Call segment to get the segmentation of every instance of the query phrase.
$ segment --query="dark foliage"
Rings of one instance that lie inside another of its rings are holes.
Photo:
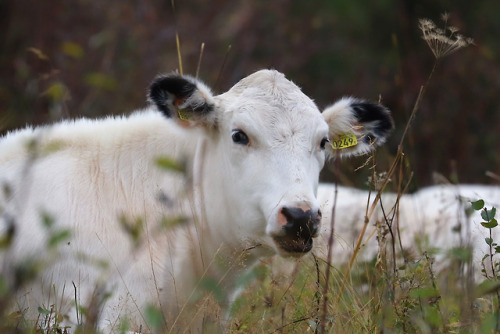
[[[185,0],[176,2],[175,15],[170,1],[147,0],[143,1],[37,0],[0,1],[0,131],[68,118],[126,113],[144,106],[147,87],[155,75],[178,69],[175,33],[179,31],[184,73],[195,74],[199,58],[201,43],[206,43],[199,77],[219,92],[226,90],[239,79],[260,68],[274,68],[285,73],[322,107],[344,95],[353,95],[376,101],[380,99],[393,111],[396,129],[389,144],[379,152],[378,167],[383,170],[394,152],[419,90],[435,60],[418,31],[418,18],[427,17],[438,21],[441,13],[450,12],[450,22],[476,41],[476,45],[443,60],[434,76],[408,138],[406,149],[418,186],[432,183],[432,172],[438,172],[447,177],[456,176],[463,182],[493,182],[483,174],[488,170],[498,173],[500,146],[498,94],[500,87],[500,39],[499,1],[404,1],[386,0],[373,2],[349,1],[277,1]],[[356,185],[362,185],[367,176],[352,172],[364,159],[342,165],[340,176],[357,177]]]

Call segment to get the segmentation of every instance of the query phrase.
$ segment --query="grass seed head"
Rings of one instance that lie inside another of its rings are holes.
[[[457,51],[474,43],[473,39],[462,35],[458,34],[459,28],[452,26],[447,26],[447,21],[450,16],[446,13],[442,15],[442,20],[444,21],[445,25],[444,29],[438,27],[431,19],[419,19],[419,27],[422,32],[422,36],[437,59],[439,59],[454,53]]]

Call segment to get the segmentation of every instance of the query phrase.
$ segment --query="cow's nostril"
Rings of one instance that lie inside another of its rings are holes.
[[[305,206],[282,207],[280,211],[279,220],[284,235],[275,236],[274,239],[283,250],[293,253],[304,253],[310,251],[313,246],[313,238],[317,236],[319,232],[319,226],[321,219],[321,210],[312,210],[309,206]]]
[[[319,228],[319,224],[321,220],[321,211],[319,210],[315,211],[311,210],[304,210],[299,207],[283,207],[281,210],[281,214],[286,218],[286,222],[283,226],[284,231],[289,235],[307,239],[317,235]]]

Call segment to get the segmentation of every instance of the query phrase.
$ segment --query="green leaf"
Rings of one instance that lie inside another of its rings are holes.
[[[70,57],[77,59],[82,58],[84,54],[83,48],[77,43],[73,42],[63,42],[60,47],[62,53],[63,53]]]
[[[122,317],[119,322],[118,329],[119,329],[119,333],[122,334],[130,333],[129,328],[130,330],[130,322],[128,318],[126,317]]]
[[[181,163],[175,160],[168,157],[161,157],[157,158],[156,163],[160,168],[167,170],[185,173],[186,168],[185,168],[184,164]]]
[[[41,314],[47,315],[51,314],[51,311],[45,309],[41,307],[38,307],[38,312]]]
[[[485,319],[481,318],[480,327],[478,331],[478,333],[494,333],[497,331],[498,327],[498,314],[493,312],[489,314],[486,313],[488,312],[484,312],[484,318]]]
[[[496,208],[494,206],[491,210],[487,210],[485,207],[484,209],[481,213],[481,216],[484,220],[489,222],[490,221],[495,217],[496,212]]]
[[[0,249],[4,249],[8,248],[11,244],[15,235],[15,221],[11,220],[13,221],[7,222],[6,232],[5,230],[0,236]]]
[[[126,216],[122,215],[120,218],[119,223],[120,221],[121,226],[128,235],[132,240],[134,244],[135,247],[139,246],[139,245],[141,241],[143,229],[143,223],[144,223],[142,218],[138,217],[133,220],[129,220]]]
[[[53,233],[51,235],[49,239],[47,244],[49,248],[52,248],[56,246],[60,243],[70,238],[71,234],[69,230],[61,230]]]
[[[65,85],[60,82],[53,82],[49,87],[43,94],[48,96],[53,102],[60,102],[67,98],[68,96],[68,91]]]
[[[476,298],[489,294],[493,293],[499,290],[500,288],[500,281],[486,280],[476,286],[474,290],[475,290],[474,293]]]
[[[64,141],[58,140],[52,140],[46,144],[43,148],[43,153],[46,154],[50,154],[56,152],[64,147]]]
[[[480,199],[480,200],[473,202],[471,202],[472,206],[473,209],[477,211],[481,210],[484,206],[484,201]]]
[[[54,218],[48,213],[46,212],[42,212],[41,214],[42,222],[43,226],[48,229],[49,229],[53,226],[54,222]]]
[[[225,291],[217,281],[211,278],[207,277],[207,278],[202,279],[199,284],[199,286],[201,289],[211,293],[219,304],[223,304],[226,300],[226,293]]]
[[[428,298],[439,297],[439,293],[435,288],[431,287],[422,287],[424,288],[419,288],[415,289],[410,292],[410,296],[413,298]]]
[[[493,239],[488,237],[489,238],[485,238],[485,240],[486,244],[491,245],[493,241]]]
[[[162,311],[157,307],[152,305],[148,305],[145,310],[145,315],[147,323],[153,328],[157,331],[159,331],[164,326],[165,322]]]
[[[1,298],[5,298],[11,292],[10,289],[9,285],[6,281],[3,276],[0,276],[0,296]]]
[[[483,227],[491,229],[492,228],[496,227],[498,224],[496,220],[497,219],[491,219],[491,221],[487,222],[482,222],[481,224]]]
[[[243,288],[247,286],[251,283],[255,281],[255,280],[262,279],[266,276],[267,272],[267,267],[263,266],[257,266],[238,278],[236,282],[236,286],[239,288]]]
[[[448,251],[448,255],[454,259],[455,259],[466,262],[471,260],[472,258],[472,249],[469,247],[454,247]]]
[[[95,88],[103,89],[104,90],[111,91],[115,90],[117,86],[117,82],[114,78],[101,73],[93,72],[95,73],[91,73],[87,74],[84,78],[84,81],[86,84]]]
[[[166,228],[172,228],[178,226],[183,225],[189,222],[190,221],[187,217],[183,216],[177,216],[179,217],[167,218],[163,218],[160,223],[160,226]]]

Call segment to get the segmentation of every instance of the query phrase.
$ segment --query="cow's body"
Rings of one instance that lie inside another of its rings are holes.
[[[329,151],[327,138],[347,133],[357,136],[359,144],[342,151],[342,155],[365,152],[384,141],[392,125],[388,111],[380,106],[353,99],[344,99],[321,114],[314,103],[280,73],[273,71],[260,71],[242,80],[226,93],[214,97],[208,88],[193,78],[173,75],[158,78],[151,87],[149,99],[156,105],[127,117],[105,119],[97,121],[79,120],[11,133],[0,141],[0,180],[4,189],[0,198],[1,227],[5,236],[14,231],[11,245],[2,253],[3,271],[12,287],[19,288],[19,306],[33,315],[39,305],[48,308],[53,303],[60,312],[78,320],[75,311],[69,311],[76,297],[77,304],[85,306],[111,293],[102,308],[100,325],[108,331],[115,330],[120,319],[129,318],[130,329],[148,331],[143,312],[148,303],[164,310],[167,327],[185,328],[193,325],[200,316],[189,307],[206,281],[225,293],[218,299],[222,306],[226,306],[237,291],[236,280],[261,257],[278,253],[287,256],[300,256],[310,250],[318,233],[321,214],[316,196],[319,172],[325,162],[325,150]],[[17,287],[15,271],[28,258],[43,261],[41,278],[26,286]],[[167,157],[186,166],[185,174],[160,168],[155,162],[159,157]],[[46,244],[63,229],[71,231],[72,237],[51,248]],[[161,227],[161,221],[170,221],[187,216],[189,223],[182,226]],[[42,224],[44,215],[53,218],[53,224]],[[97,283],[100,298],[91,299]]]
[[[44,294],[36,287],[26,297],[26,305],[44,305],[47,309],[56,299],[49,301],[48,294],[53,283],[58,289],[56,296],[66,283],[66,293],[75,293],[71,282],[75,281],[83,306],[87,301],[100,276],[108,288],[117,289],[115,295],[124,298],[129,292],[141,309],[146,301],[154,302],[159,299],[156,290],[164,289],[165,280],[154,285],[153,272],[160,277],[168,277],[167,272],[177,271],[172,262],[161,257],[171,253],[173,260],[180,261],[183,256],[189,256],[168,243],[168,238],[183,239],[188,232],[182,229],[169,233],[157,233],[159,223],[163,217],[187,216],[191,214],[184,191],[187,187],[182,176],[161,169],[153,162],[166,151],[171,158],[181,160],[187,157],[185,152],[196,152],[197,140],[192,140],[194,132],[177,127],[157,112],[145,111],[126,118],[97,121],[83,120],[56,125],[45,129],[28,130],[12,135],[37,140],[40,148],[56,145],[62,145],[51,152],[42,153],[32,161],[24,155],[18,155],[17,162],[10,158],[8,164],[3,164],[0,171],[5,184],[18,193],[7,205],[5,212],[15,218],[16,236],[7,256],[7,260],[18,262],[27,257],[46,251],[46,237],[49,233],[42,223],[41,215],[45,213],[53,217],[56,229],[68,228],[74,236],[60,246],[63,259],[54,258],[55,266],[44,278]],[[145,228],[141,240],[147,243],[133,249],[133,237],[125,233],[119,218],[124,217],[131,222],[140,218]],[[128,301],[111,298],[102,319],[118,319],[117,314],[138,314],[138,309],[126,310],[121,308],[135,304]],[[101,259],[110,266],[110,270],[105,270],[94,263]],[[25,144],[18,143],[19,152],[26,151]],[[84,253],[86,265],[76,259]],[[158,252],[154,250],[163,247],[169,251]],[[189,284],[183,283],[178,286],[178,291]],[[66,315],[69,304],[60,311]],[[187,247],[186,240],[177,243]],[[194,275],[185,275],[184,282]],[[8,137],[4,145],[11,145]],[[193,270],[203,270],[194,265]],[[194,153],[190,158],[197,161]],[[160,196],[166,196],[164,201],[160,200]]]
[[[384,231],[385,239],[381,244],[377,239],[379,235],[374,229],[377,223],[387,231],[387,224],[392,223],[397,255],[401,256],[401,245],[408,259],[414,261],[422,259],[424,252],[436,257],[436,269],[444,268],[448,263],[450,249],[471,246],[473,250],[473,264],[477,279],[481,278],[482,260],[485,254],[489,254],[489,248],[484,239],[490,237],[489,230],[481,225],[482,219],[479,211],[471,210],[471,201],[484,200],[486,208],[500,207],[500,187],[480,185],[458,185],[446,184],[424,188],[412,194],[404,194],[399,199],[398,214],[394,216],[391,210],[398,200],[397,194],[385,192],[381,198],[382,206],[378,205],[371,218],[363,239],[362,248],[357,259],[361,261],[369,261],[374,259],[380,251],[380,244],[384,245],[389,255],[391,251],[391,236]],[[334,263],[347,263],[352,255],[366,216],[370,192],[346,187],[338,187],[337,200],[335,208],[333,258]],[[324,213],[324,221],[329,223],[333,205],[335,189],[333,185],[321,184],[318,190],[318,199],[322,204],[321,208]],[[328,240],[331,230],[330,223],[323,224],[322,236],[316,249],[318,255],[326,258]],[[499,227],[492,229],[492,236],[495,242],[500,242]],[[371,195],[370,206],[375,197],[375,191]]]

